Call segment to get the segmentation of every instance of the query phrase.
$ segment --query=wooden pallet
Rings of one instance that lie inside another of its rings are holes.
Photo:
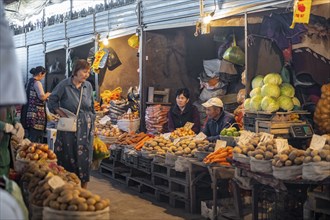
[[[303,125],[307,123],[305,121],[293,122],[282,122],[268,121],[256,120],[256,133],[263,132],[264,132],[276,135],[287,134],[291,133],[290,132],[290,126],[295,125]]]

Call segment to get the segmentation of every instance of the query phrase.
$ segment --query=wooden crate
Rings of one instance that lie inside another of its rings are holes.
[[[282,122],[270,121],[256,120],[256,133],[260,132],[264,132],[276,135],[285,134],[289,134],[290,132],[290,126],[295,125],[303,125],[307,123],[305,121],[293,122]]]

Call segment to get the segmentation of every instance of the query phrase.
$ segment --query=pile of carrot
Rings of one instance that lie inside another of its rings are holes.
[[[134,146],[135,150],[139,151],[140,150],[141,150],[145,143],[147,141],[151,139],[153,139],[153,137],[146,135],[148,136],[146,136],[141,140]]]
[[[228,146],[224,148],[221,148],[210,154],[206,157],[205,157],[203,161],[207,164],[212,163],[217,163],[221,165],[228,166],[230,166],[230,164],[231,163],[227,162],[227,158],[232,158],[232,152],[233,148],[229,146]]]

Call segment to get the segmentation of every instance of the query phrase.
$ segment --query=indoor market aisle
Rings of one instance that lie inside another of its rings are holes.
[[[94,193],[98,194],[102,197],[110,199],[110,219],[113,220],[179,220],[187,219],[188,220],[198,220],[203,219],[200,215],[196,215],[190,214],[181,209],[173,208],[166,204],[146,199],[144,196],[135,191],[131,189],[127,188],[123,185],[102,175],[96,171],[93,171],[90,182],[87,189]]]

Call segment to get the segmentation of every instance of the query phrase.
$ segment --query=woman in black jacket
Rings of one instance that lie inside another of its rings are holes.
[[[199,113],[196,107],[192,105],[189,101],[190,93],[188,89],[186,88],[182,88],[177,90],[176,95],[176,105],[172,106],[168,114],[168,129],[169,131],[173,131],[177,128],[183,127],[187,122],[195,123],[192,129],[197,135],[200,131],[200,118]]]

